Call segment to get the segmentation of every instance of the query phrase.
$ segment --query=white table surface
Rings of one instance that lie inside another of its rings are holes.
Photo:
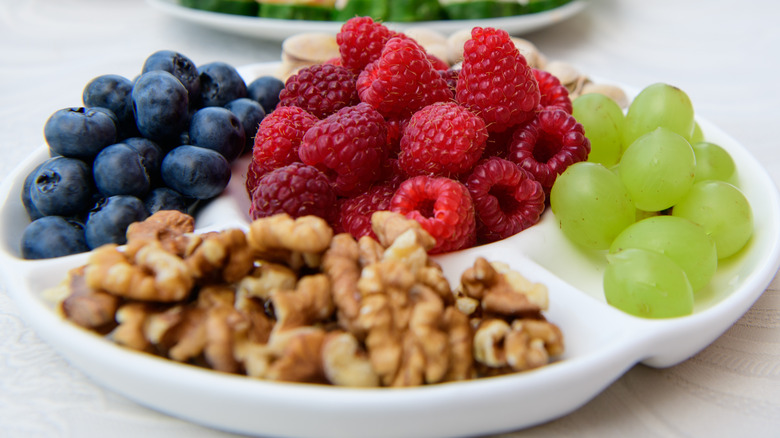
[[[760,159],[777,184],[780,180],[780,89],[776,75],[780,68],[780,4],[768,1],[702,0],[591,0],[585,11],[572,19],[526,36],[551,60],[565,60],[592,75],[639,87],[662,81],[676,85],[689,93],[698,114],[722,128]],[[49,115],[60,108],[80,105],[82,87],[95,76],[112,72],[134,78],[147,55],[161,49],[175,49],[199,64],[221,60],[237,66],[280,59],[280,45],[218,32],[164,16],[141,0],[0,0],[0,175],[5,175],[43,142],[42,127]],[[715,342],[685,362],[665,370],[638,365],[576,412],[541,426],[501,436],[656,437],[780,437],[780,281],[775,279],[753,307]],[[92,383],[80,371],[70,366],[25,323],[3,285],[0,291],[0,437],[226,437],[231,435],[178,420],[145,408]]]

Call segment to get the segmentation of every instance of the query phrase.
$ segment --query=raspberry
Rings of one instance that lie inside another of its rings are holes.
[[[454,102],[432,104],[425,107],[414,114],[405,128],[401,139],[399,159],[401,168],[411,175],[457,176],[470,170],[482,155],[488,136],[484,121],[472,112]]]
[[[267,172],[300,160],[298,156],[298,149],[305,133],[319,120],[301,108],[297,107],[282,107],[275,110],[263,119],[259,126],[255,137],[251,162],[247,177],[247,191],[251,194],[256,184],[258,178]]]
[[[507,32],[499,29],[475,27],[472,31],[472,38],[464,44],[464,58],[456,87],[456,100],[485,119],[489,132],[502,131],[530,120],[539,103],[540,95],[538,85],[525,59],[515,46]]]
[[[342,64],[354,72],[360,72],[370,63],[379,58],[385,44],[394,33],[381,23],[374,22],[371,17],[354,17],[344,23],[336,37]]]
[[[396,191],[391,201],[390,211],[399,213],[420,223],[423,228],[436,239],[436,245],[428,252],[432,254],[452,251],[470,247],[476,243],[475,227],[476,223],[473,203],[467,188],[460,182],[444,177],[416,176],[404,181]]]
[[[362,103],[355,106],[344,108],[327,118],[316,123],[305,135],[299,150],[299,156],[304,163],[315,166],[327,174],[339,196],[352,196],[363,191],[381,177],[383,161],[387,159],[387,130],[385,122],[381,115],[368,104]]]
[[[336,196],[326,176],[314,167],[299,163],[294,163],[266,173],[259,179],[259,183],[252,194],[252,200],[249,212],[252,220],[280,213],[286,213],[295,218],[307,215],[315,215],[329,220],[336,200]]]
[[[451,93],[453,99],[455,98],[456,88],[458,78],[460,70],[458,69],[449,68],[445,70],[439,70],[439,72],[442,77],[447,83]]]
[[[548,194],[558,175],[573,163],[586,160],[590,151],[590,141],[585,137],[583,127],[570,114],[560,109],[541,110],[535,119],[515,131],[507,158],[529,172],[540,183]]]
[[[293,75],[289,77],[279,95],[280,101],[277,107],[295,106],[303,108],[316,117],[322,119],[342,108],[360,103],[355,86],[356,75],[345,67],[328,64],[319,64],[303,68]]]
[[[376,239],[376,235],[371,226],[371,215],[377,211],[387,210],[390,208],[391,200],[400,182],[401,181],[390,181],[382,184],[373,186],[366,192],[351,198],[344,199],[340,205],[339,220],[338,224],[343,231],[350,233],[356,240],[363,236],[370,236]]]
[[[371,105],[387,118],[405,118],[427,105],[452,99],[446,82],[429,61],[424,50],[414,40],[395,37],[386,42],[380,58],[368,65],[358,76],[356,87],[361,101]]]
[[[478,164],[467,179],[466,184],[474,203],[477,220],[477,237],[484,242],[491,242],[511,236],[537,223],[545,207],[546,196],[540,183],[515,164],[507,160],[495,157]]]
[[[550,109],[550,107],[554,107],[562,109],[568,113],[572,114],[572,102],[569,96],[569,92],[567,88],[561,84],[559,79],[555,76],[547,71],[536,69],[532,69],[535,78],[539,86],[541,98],[540,99],[540,109]]]

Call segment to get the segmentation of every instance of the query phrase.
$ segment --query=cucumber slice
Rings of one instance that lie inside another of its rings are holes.
[[[387,21],[402,22],[426,21],[439,20],[443,18],[442,10],[438,0],[409,0],[403,1],[399,0],[389,1]]]
[[[181,0],[182,6],[214,12],[224,13],[236,15],[241,15],[256,16],[258,12],[259,6],[255,0]]]
[[[348,0],[342,9],[337,9],[334,15],[334,20],[345,21],[357,16],[369,16],[375,21],[385,21],[388,14],[390,0]]]
[[[282,4],[270,3],[261,3],[258,16],[268,18],[295,20],[328,21],[333,19],[334,7],[329,7],[305,5]]]
[[[480,19],[509,16],[518,15],[525,12],[524,7],[518,3],[492,0],[476,0],[478,1],[455,2],[450,3],[443,6],[447,18],[452,20],[471,19]]]

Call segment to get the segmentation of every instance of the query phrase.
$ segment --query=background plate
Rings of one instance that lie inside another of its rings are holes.
[[[326,32],[336,34],[340,29],[342,22],[332,21],[318,21],[288,20],[241,16],[198,10],[182,6],[175,0],[147,0],[148,3],[162,12],[176,18],[226,32],[270,40],[281,41],[290,36],[304,32]],[[514,35],[535,31],[562,21],[582,11],[585,6],[584,0],[576,0],[552,10],[519,16],[474,20],[449,20],[402,23],[386,22],[387,26],[398,31],[413,27],[422,27],[448,34],[462,29],[476,26],[501,28]]]
[[[776,187],[761,165],[736,141],[705,120],[698,120],[707,139],[728,149],[738,166],[738,183],[754,208],[755,228],[753,239],[743,251],[722,263],[710,285],[699,294],[693,315],[665,320],[645,320],[622,313],[604,302],[601,284],[603,257],[574,248],[561,234],[551,213],[546,213],[539,224],[511,238],[488,245],[437,257],[451,281],[479,255],[506,263],[533,281],[545,283],[551,296],[547,319],[559,325],[565,336],[566,352],[558,362],[536,370],[507,376],[405,389],[352,389],[303,384],[276,383],[210,371],[122,348],[61,318],[42,292],[60,282],[68,270],[85,262],[86,254],[48,260],[26,261],[19,257],[19,235],[28,222],[19,195],[26,174],[48,156],[44,146],[17,167],[0,185],[0,266],[8,282],[7,288],[28,323],[66,359],[99,384],[148,407],[193,422],[228,431],[253,435],[297,437],[447,437],[483,435],[527,427],[568,414],[588,402],[638,361],[661,368],[679,363],[700,351],[732,325],[752,305],[769,284],[780,264],[780,204]],[[246,160],[237,163],[228,190],[200,214],[195,226],[200,230],[248,225],[247,202],[243,186]],[[252,65],[239,69],[246,80],[274,73],[278,63]]]

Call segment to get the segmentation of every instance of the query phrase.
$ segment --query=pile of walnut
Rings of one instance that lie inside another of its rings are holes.
[[[72,322],[107,336],[118,344],[178,361],[269,380],[318,383],[351,386],[411,386],[492,376],[544,366],[564,351],[561,331],[541,314],[548,304],[546,286],[532,283],[503,265],[479,259],[462,274],[460,285],[452,290],[439,265],[426,254],[435,242],[417,223],[390,212],[377,212],[371,220],[379,241],[366,236],[358,241],[348,234],[335,235],[323,219],[311,216],[293,219],[284,214],[257,220],[245,231],[237,229],[194,235],[192,217],[165,210],[129,227],[127,246],[106,245],[91,252],[87,264],[72,270],[57,290],[63,315]]]

